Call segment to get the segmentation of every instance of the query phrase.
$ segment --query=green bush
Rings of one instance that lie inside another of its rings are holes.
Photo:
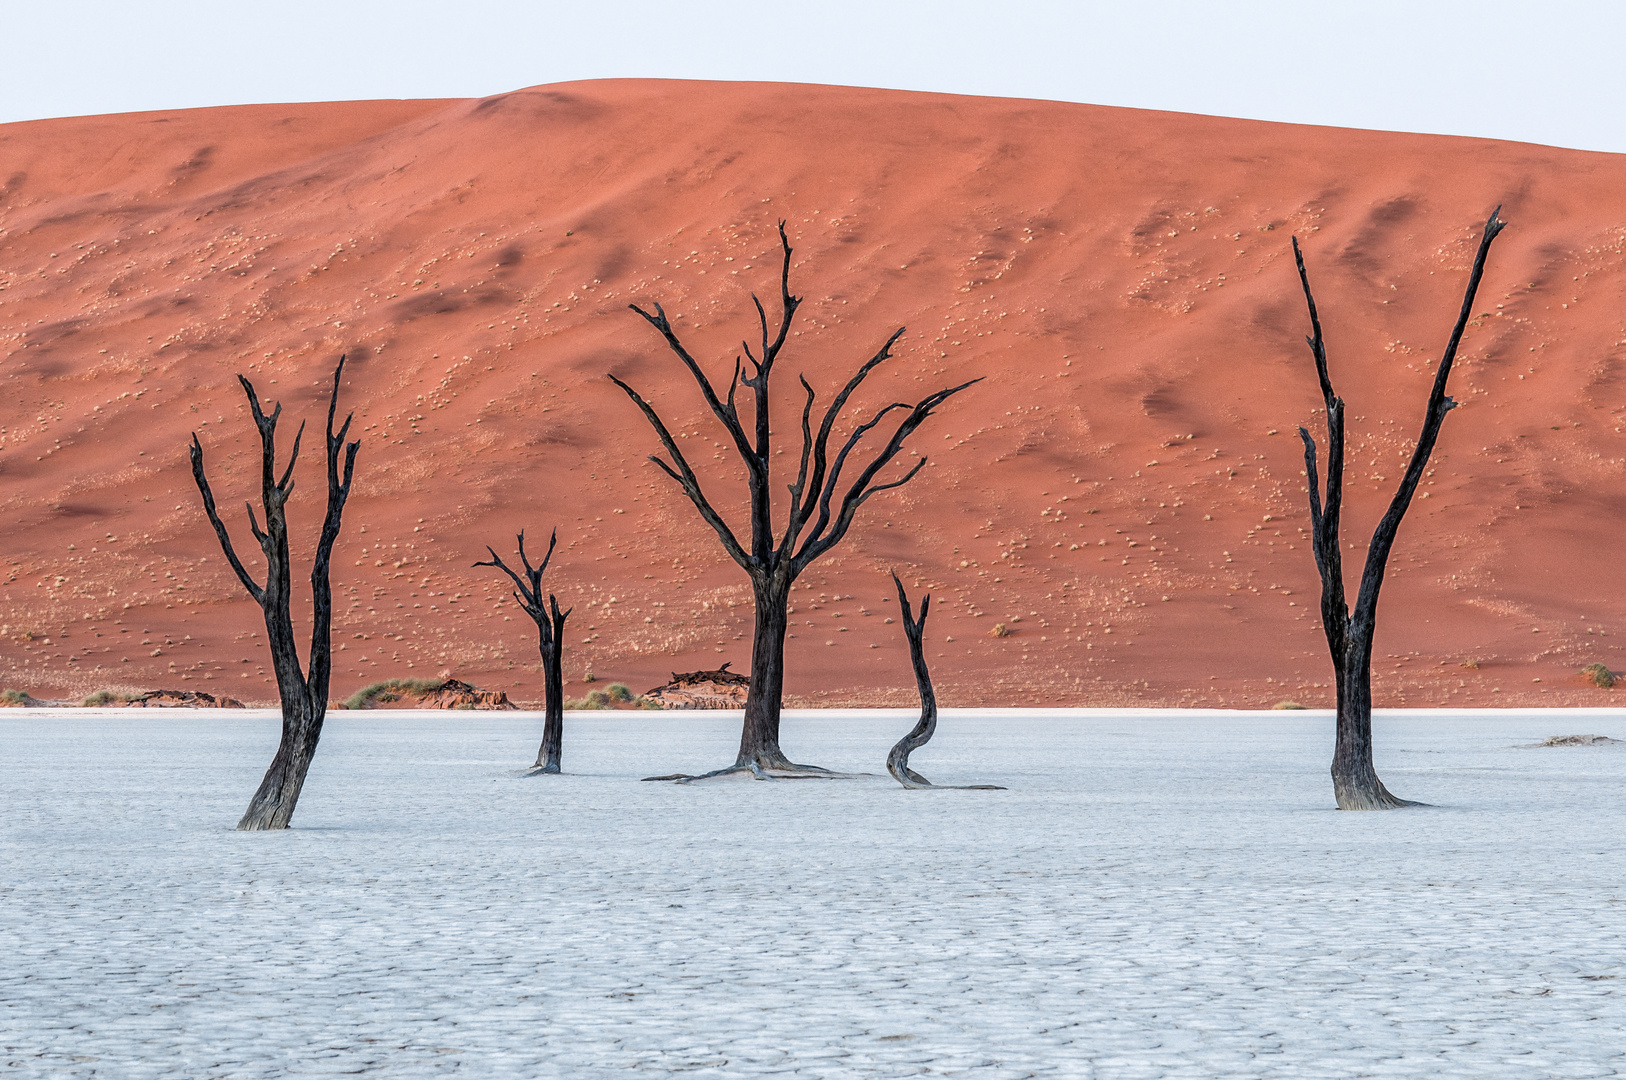
[[[610,701],[619,703],[630,702],[634,699],[634,695],[625,684],[613,683],[607,687],[605,692],[608,696]]]
[[[1610,689],[1615,685],[1616,677],[1612,671],[1605,665],[1601,663],[1592,663],[1581,669],[1581,674],[1592,682],[1595,686],[1605,689]]]
[[[26,706],[30,698],[25,692],[13,689],[0,690],[0,701],[9,706]]]

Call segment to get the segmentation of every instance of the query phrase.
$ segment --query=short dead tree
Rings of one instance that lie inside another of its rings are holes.
[[[935,693],[923,650],[923,633],[931,598],[929,594],[922,598],[918,620],[913,615],[910,601],[900,580],[894,571],[892,576],[899,599],[901,616],[921,701],[921,717],[913,729],[891,749],[887,759],[887,771],[906,788],[939,787],[908,767],[910,755],[928,743],[935,733],[938,715]],[[993,785],[954,786],[964,790],[1005,790]]]
[[[780,725],[789,598],[796,577],[845,537],[859,508],[874,495],[907,484],[927,463],[924,455],[900,478],[881,483],[880,474],[901,453],[906,439],[942,404],[980,379],[937,391],[912,405],[895,402],[882,406],[852,429],[831,458],[830,439],[844,406],[870,373],[887,359],[904,330],[896,330],[834,396],[815,429],[812,418],[816,393],[805,377],[800,380],[806,398],[801,411],[801,453],[783,530],[776,539],[771,491],[770,379],[803,298],[791,294],[788,283],[792,252],[782,221],[778,229],[783,253],[778,327],[772,331],[763,304],[753,295],[760,328],[760,350],[741,344],[749,374],[738,357],[723,398],[678,336],[659,303],[651,313],[633,304],[631,308],[651,325],[694,378],[707,405],[745,465],[749,491],[750,538],[743,544],[703,492],[700,482],[668,428],[652,406],[622,380],[610,376],[642,412],[658,436],[669,461],[657,455],[650,459],[678,484],[729,555],[751,579],[755,612],[750,680],[739,750],[734,766],[704,776],[746,772],[760,779],[833,776],[828,770],[792,763],[780,748]],[[895,412],[902,413],[890,435],[844,488],[843,472],[862,439]],[[753,392],[753,407],[749,432],[734,399],[739,386]]]
[[[1496,210],[1487,219],[1473,264],[1460,312],[1439,363],[1426,408],[1422,429],[1400,485],[1373,534],[1353,610],[1346,603],[1341,558],[1340,519],[1345,448],[1344,401],[1335,395],[1331,382],[1321,326],[1297,239],[1292,244],[1313,331],[1309,341],[1325,405],[1328,441],[1325,501],[1320,493],[1316,444],[1306,428],[1298,428],[1304,447],[1312,527],[1312,549],[1322,584],[1321,617],[1335,673],[1337,708],[1335,753],[1331,768],[1337,806],[1346,810],[1373,810],[1418,805],[1390,794],[1374,771],[1371,729],[1371,660],[1378,600],[1388,558],[1401,523],[1426,468],[1445,417],[1457,404],[1445,394],[1448,377],[1471,311],[1490,245],[1504,226]]]
[[[518,535],[518,549],[524,572],[523,576],[507,566],[492,548],[487,546],[492,560],[479,562],[473,565],[494,567],[507,574],[516,586],[515,599],[536,624],[539,635],[539,648],[544,671],[545,713],[543,736],[534,769],[543,774],[558,774],[561,770],[563,719],[562,645],[565,622],[573,608],[561,611],[555,597],[550,592],[544,605],[541,582],[557,543],[556,528],[550,538],[548,550],[539,566],[532,567],[525,552],[523,530]]]
[[[276,476],[275,430],[281,411],[280,402],[270,416],[264,414],[252,383],[239,376],[261,439],[261,497],[266,527],[260,528],[251,502],[247,504],[249,523],[267,564],[265,585],[257,584],[235,552],[205,476],[203,450],[194,432],[190,448],[191,470],[208,516],[226,557],[241,583],[262,609],[281,702],[282,728],[278,750],[237,829],[267,830],[288,828],[325,721],[331,672],[331,552],[338,536],[360,442],[343,443],[353,417],[348,416],[336,435],[333,426],[344,360],[341,356],[334,374],[326,430],[328,502],[311,572],[313,618],[308,675],[301,670],[290,609],[292,574],[285,506],[294,486],[293,474],[305,425],[301,422],[287,467],[279,480]]]

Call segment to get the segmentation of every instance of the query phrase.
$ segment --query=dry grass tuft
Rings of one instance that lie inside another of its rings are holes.
[[[1275,703],[1271,708],[1275,710],[1305,710],[1307,707],[1293,701],[1286,700]]]
[[[393,679],[374,683],[362,688],[342,702],[341,707],[348,710],[366,709],[375,705],[399,700],[403,693],[423,693],[440,686],[444,680],[424,679]]]

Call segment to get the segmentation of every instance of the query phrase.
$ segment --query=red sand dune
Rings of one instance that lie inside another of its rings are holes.
[[[252,495],[258,458],[236,373],[285,405],[284,447],[302,417],[319,426],[324,387],[339,352],[352,357],[342,405],[355,410],[363,446],[337,564],[336,698],[376,678],[449,674],[534,702],[540,695],[534,632],[495,573],[469,565],[525,527],[539,550],[556,523],[561,546],[549,584],[574,609],[566,673],[653,687],[673,671],[749,661],[749,595],[744,578],[647,455],[659,447],[606,371],[644,390],[688,441],[717,501],[739,521],[741,478],[688,378],[626,303],[661,301],[721,379],[750,328],[748,290],[774,293],[774,221],[788,218],[804,314],[779,371],[788,454],[799,370],[827,394],[899,324],[910,330],[862,398],[871,404],[986,375],[916,437],[933,462],[910,487],[870,502],[846,545],[804,577],[789,660],[796,703],[908,703],[914,696],[901,626],[887,623],[890,566],[935,598],[928,648],[945,705],[1326,705],[1330,700],[1295,425],[1321,422],[1288,237],[1304,242],[1352,430],[1346,538],[1361,549],[1398,479],[1483,219],[1498,202],[1511,225],[1496,245],[1451,391],[1465,406],[1449,416],[1426,488],[1404,525],[1383,598],[1375,678],[1379,705],[1607,704],[1575,671],[1596,660],[1620,669],[1623,599],[1612,578],[1621,516],[1626,158],[1489,141],[1304,127],[1077,105],[809,86],[610,81],[535,88],[488,99],[246,107],[33,122],[0,127],[0,344],[6,356],[0,432],[5,567],[0,684],[56,696],[109,688],[192,687],[263,702],[272,692],[259,617],[221,559],[187,470],[187,433],[198,431],[223,508]],[[302,575],[321,512],[319,443],[308,439],[292,509]],[[245,557],[252,547],[240,508],[228,514]]]

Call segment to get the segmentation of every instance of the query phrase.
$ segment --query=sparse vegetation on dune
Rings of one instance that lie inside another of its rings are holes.
[[[1581,674],[1596,687],[1604,689],[1612,689],[1616,682],[1616,676],[1607,666],[1601,663],[1592,663],[1581,669]]]
[[[81,703],[82,707],[90,708],[124,704],[134,699],[135,695],[107,689],[100,689],[85,697]]]
[[[357,710],[377,707],[378,705],[398,701],[405,694],[419,694],[431,691],[439,687],[444,680],[424,679],[390,679],[371,684],[357,691],[342,702],[341,707],[347,710]]]

